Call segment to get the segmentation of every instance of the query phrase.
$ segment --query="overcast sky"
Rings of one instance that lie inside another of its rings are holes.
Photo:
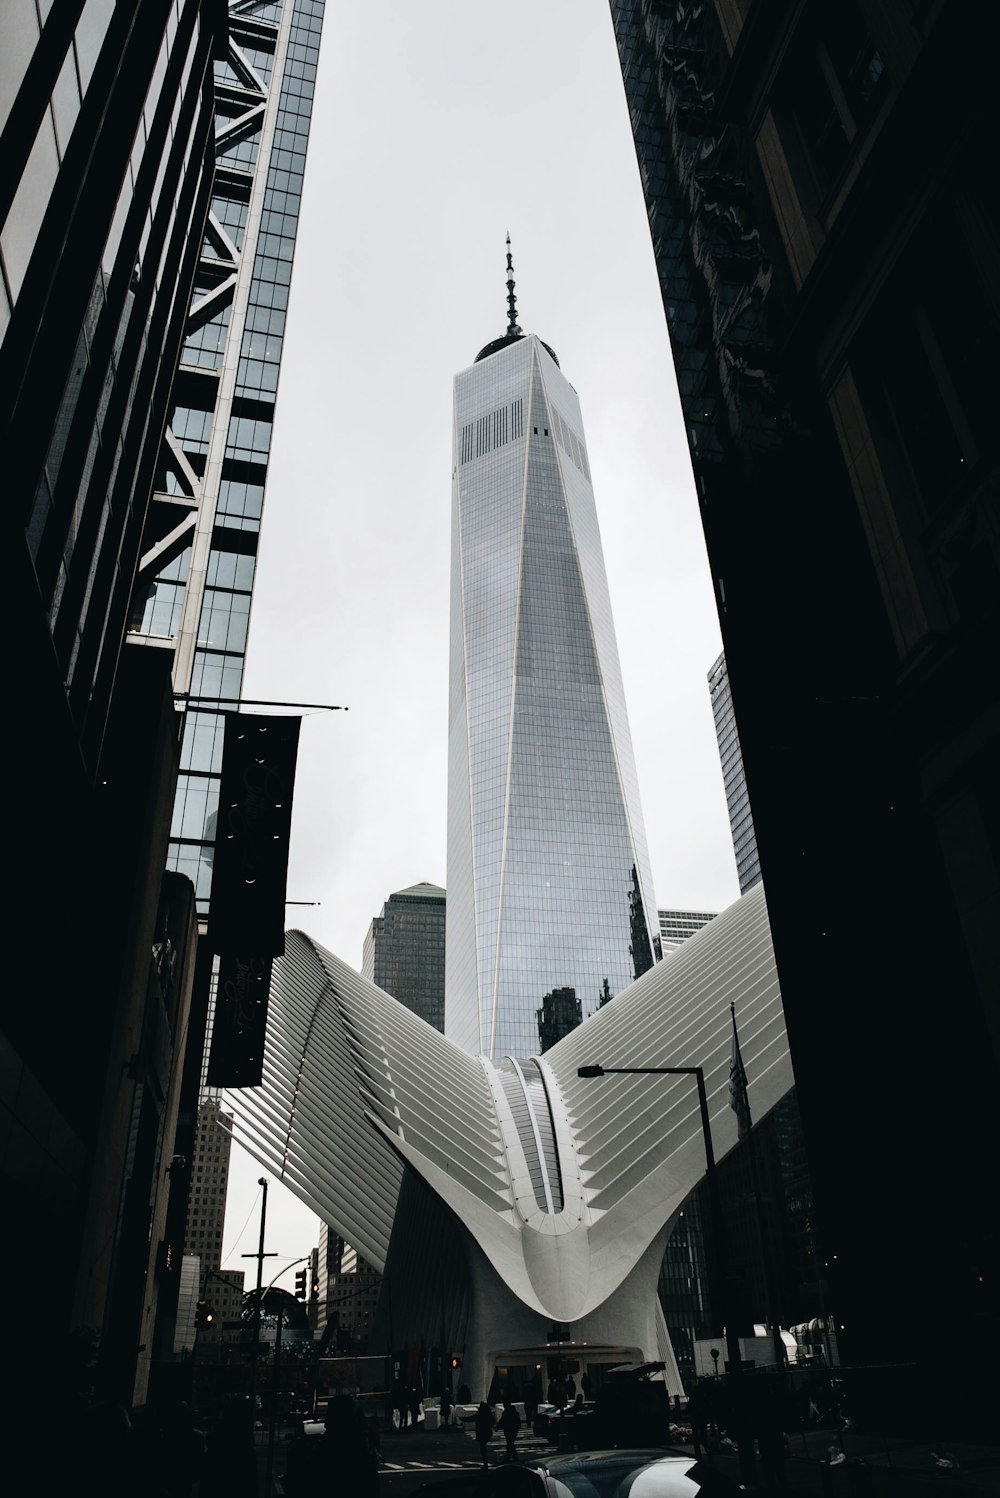
[[[346,705],[350,711],[304,718],[295,791],[288,899],[319,904],[289,911],[287,924],[299,926],[356,968],[368,926],[390,893],[424,879],[446,886],[446,771],[452,379],[506,325],[505,233],[512,233],[520,326],[550,343],[581,402],[615,619],[658,905],[718,911],[739,895],[706,679],[721,642],[607,0],[382,0],[378,6],[327,4],[252,617],[245,696]],[[260,1167],[234,1147],[222,1263],[253,1274],[259,1227]],[[318,1221],[282,1187],[270,1182],[266,1279],[317,1242]]]

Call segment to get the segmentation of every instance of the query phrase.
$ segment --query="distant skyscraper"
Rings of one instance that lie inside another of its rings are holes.
[[[682,943],[715,918],[716,913],[661,909],[657,911],[662,948],[664,956],[679,947]]]
[[[201,1290],[205,1294],[208,1271],[218,1273],[221,1267],[222,1243],[231,1148],[231,1134],[217,1099],[207,1099],[199,1105],[191,1170],[191,1190],[184,1246],[185,1255],[199,1257]]]
[[[761,876],[756,839],[724,652],[719,657],[708,673],[708,679],[735,856],[741,894],[745,893],[759,881]]]
[[[444,993],[446,892],[436,885],[422,882],[407,889],[393,893],[385,903],[381,915],[373,918],[364,942],[362,974],[443,1033],[444,1029]]]
[[[605,977],[617,993],[660,955],[652,917],[655,907],[614,629],[578,398],[551,349],[516,325],[513,273],[508,252],[508,328],[455,380],[448,856],[447,1033],[459,1046],[491,1057],[531,1055],[538,1045],[536,1014],[546,993],[574,987],[587,1017],[598,1008]]]

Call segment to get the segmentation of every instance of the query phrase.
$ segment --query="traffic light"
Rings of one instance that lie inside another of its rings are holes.
[[[462,1360],[460,1356],[452,1355],[450,1359],[450,1366],[452,1370],[460,1369],[462,1365]]]
[[[213,1323],[215,1314],[214,1309],[208,1302],[204,1300],[197,1301],[196,1312],[196,1326],[208,1326]]]
[[[295,1298],[302,1300],[307,1299],[307,1290],[308,1270],[304,1266],[302,1269],[296,1271],[295,1280]]]
[[[319,1277],[313,1277],[311,1284],[311,1299],[318,1299],[319,1293]]]

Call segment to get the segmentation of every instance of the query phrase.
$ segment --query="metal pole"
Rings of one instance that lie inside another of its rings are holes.
[[[712,1223],[713,1253],[708,1272],[716,1293],[717,1313],[723,1317],[730,1372],[734,1381],[733,1392],[737,1418],[737,1431],[741,1481],[747,1486],[755,1480],[756,1466],[752,1441],[744,1434],[742,1357],[730,1300],[728,1276],[728,1257],[726,1253],[721,1200],[716,1172],[703,1067],[604,1067],[596,1064],[578,1068],[578,1077],[593,1077],[610,1074],[675,1075],[693,1075],[696,1079],[706,1161],[706,1179]]]
[[[277,1310],[277,1322],[272,1376],[270,1417],[264,1490],[264,1498],[271,1498],[272,1488],[275,1440],[279,1392],[278,1385],[279,1381],[283,1311],[279,1303]]]
[[[250,1383],[250,1394],[252,1427],[256,1430],[256,1380],[262,1310],[262,1286],[263,1258],[277,1254],[266,1254],[264,1250],[268,1183],[266,1178],[258,1178],[258,1183],[262,1188],[262,1200],[260,1224],[259,1246],[256,1254],[247,1254],[242,1257],[257,1258],[257,1279],[255,1308],[253,1322],[253,1336]]]

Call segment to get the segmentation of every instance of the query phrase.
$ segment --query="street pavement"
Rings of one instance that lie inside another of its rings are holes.
[[[790,1437],[782,1487],[759,1485],[748,1490],[765,1498],[783,1498],[787,1495],[815,1498],[918,1498],[927,1493],[1000,1496],[1000,1435],[995,1443],[957,1442],[946,1447],[954,1466],[938,1466],[934,1457],[943,1453],[929,1442],[888,1440],[847,1430],[844,1436],[844,1460],[831,1464],[831,1451],[837,1453],[833,1430],[815,1429]],[[421,1423],[416,1429],[390,1430],[382,1434],[381,1498],[481,1498],[483,1487],[481,1459],[470,1430],[460,1427],[426,1431]],[[284,1498],[283,1478],[288,1443],[280,1439],[275,1446],[271,1494],[264,1489],[264,1446],[258,1446],[262,1498]],[[522,1465],[531,1465],[557,1453],[554,1445],[523,1430],[516,1445]],[[740,1476],[735,1452],[719,1452],[710,1457],[711,1465],[737,1482]],[[506,1444],[499,1434],[490,1443],[491,1464],[501,1464]],[[691,1446],[679,1441],[675,1449],[693,1452]]]

